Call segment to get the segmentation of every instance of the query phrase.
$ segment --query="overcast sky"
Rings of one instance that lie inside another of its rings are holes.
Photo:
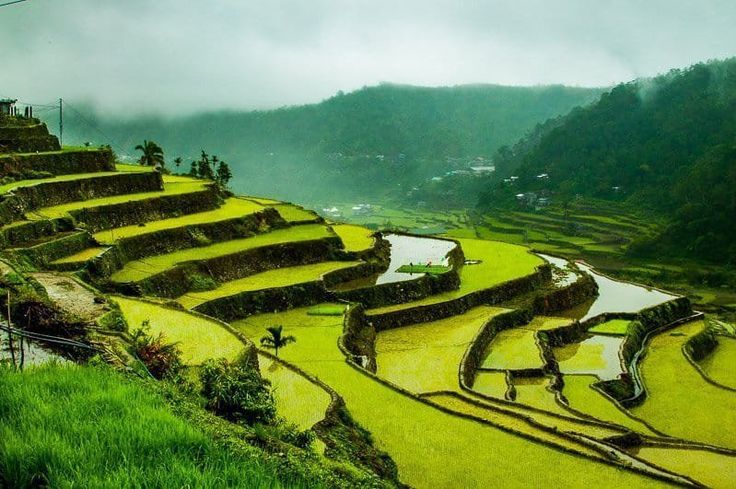
[[[216,108],[265,108],[320,101],[339,90],[348,91],[385,81],[429,86],[480,83],[527,85],[558,83],[582,86],[603,86],[659,73],[700,61],[736,55],[736,0],[490,0],[484,1],[380,0],[362,1],[340,0],[32,0],[0,9],[0,94],[34,102],[48,102],[59,97],[98,104],[104,110],[122,113],[158,112],[176,114]]]

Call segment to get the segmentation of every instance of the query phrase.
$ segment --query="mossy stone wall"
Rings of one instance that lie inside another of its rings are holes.
[[[84,150],[29,154],[9,154],[0,156],[0,174],[4,175],[13,174],[23,175],[32,171],[39,172],[46,172],[56,175],[110,171],[115,171],[114,157],[111,150],[105,148],[96,150]]]

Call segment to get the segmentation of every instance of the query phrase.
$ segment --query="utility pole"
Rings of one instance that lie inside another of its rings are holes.
[[[59,98],[59,138],[60,146],[63,146],[63,102],[62,98]]]

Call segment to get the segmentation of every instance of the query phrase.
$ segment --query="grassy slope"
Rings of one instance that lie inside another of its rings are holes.
[[[355,252],[362,251],[369,249],[373,246],[374,240],[372,236],[373,231],[360,226],[346,224],[332,225],[333,229],[343,242],[346,250]]]
[[[419,305],[431,304],[448,301],[474,292],[492,287],[512,279],[528,275],[534,272],[535,267],[545,263],[542,259],[530,253],[527,248],[505,243],[472,239],[459,239],[466,258],[470,260],[482,260],[481,264],[463,266],[460,271],[461,277],[461,284],[459,289],[450,292],[434,295],[422,300],[370,310],[370,314],[378,314],[407,308]]]
[[[120,239],[167,229],[171,229],[185,226],[210,223],[245,216],[263,210],[263,206],[245,199],[237,198],[228,198],[222,206],[214,210],[155,221],[147,223],[143,226],[133,225],[102,231],[94,234],[94,238],[99,242],[105,244],[111,244]]]
[[[670,435],[736,449],[736,441],[731,430],[723,428],[736,426],[736,394],[707,383],[685,357],[681,349],[683,344],[692,336],[701,331],[705,326],[701,320],[683,325],[653,337],[641,366],[643,380],[648,392],[648,397],[642,405],[631,410],[633,414],[647,421],[655,427]]]
[[[382,331],[377,336],[376,344],[378,375],[415,393],[420,393],[444,390],[459,391],[458,371],[461,360],[466,350],[483,324],[499,313],[504,312],[504,309],[482,306],[470,310],[464,314],[441,320]]]
[[[259,247],[285,243],[318,239],[330,236],[329,232],[324,225],[314,224],[274,230],[274,231],[249,237],[217,243],[207,246],[179,250],[171,253],[149,257],[127,263],[124,267],[111,276],[112,281],[121,282],[138,281],[165,270],[179,263],[187,261],[208,259]]]
[[[34,487],[38,485],[53,487],[213,487],[271,488],[276,484],[273,469],[260,465],[256,458],[248,459],[233,454],[217,445],[194,426],[173,415],[161,398],[137,385],[126,381],[112,371],[87,367],[50,365],[29,370],[21,374],[0,369],[0,463],[0,485],[8,487]]]
[[[190,292],[178,298],[178,302],[185,307],[190,309],[211,300],[232,295],[243,292],[272,288],[285,287],[291,285],[320,280],[323,275],[329,272],[357,265],[361,262],[347,261],[340,262],[334,261],[271,270],[228,282],[224,283],[215,289],[202,292]]]
[[[587,487],[593,484],[603,487],[647,487],[661,484],[655,481],[593,461],[561,452],[472,421],[449,415],[405,396],[376,382],[347,365],[337,346],[337,339],[342,332],[342,324],[338,317],[307,316],[307,307],[282,313],[255,316],[233,324],[251,338],[261,337],[265,325],[282,324],[287,332],[297,337],[297,342],[281,351],[282,358],[298,365],[328,383],[342,395],[355,418],[371,432],[378,446],[388,451],[398,464],[402,481],[417,487],[517,487],[544,486]]]

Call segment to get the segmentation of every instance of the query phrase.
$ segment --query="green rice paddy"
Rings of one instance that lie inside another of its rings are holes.
[[[374,245],[373,231],[370,230],[361,226],[345,224],[332,225],[332,227],[335,232],[341,239],[347,251],[358,252],[370,249]]]
[[[549,387],[551,379],[546,377],[516,377],[512,380],[516,391],[516,397],[515,401],[532,407],[550,412],[569,416],[570,412],[557,403],[554,392]]]
[[[464,314],[437,321],[412,325],[379,332],[376,340],[377,372],[379,376],[415,393],[422,393],[445,390],[460,390],[458,375],[459,367],[466,350],[482,326],[505,309],[482,306],[470,310]]]
[[[721,336],[717,336],[718,344],[714,351],[707,356],[700,362],[700,366],[705,374],[716,383],[736,390],[736,338]]]
[[[147,319],[150,323],[150,334],[156,335],[163,334],[167,342],[176,342],[180,349],[183,361],[189,365],[199,365],[208,359],[222,357],[233,361],[243,351],[244,345],[238,338],[216,321],[184,311],[174,310],[151,302],[115,296],[114,301],[118,303],[131,331],[136,330]]]
[[[474,421],[447,414],[387,387],[349,366],[337,346],[338,337],[342,334],[342,324],[336,317],[307,315],[308,307],[282,313],[253,316],[233,324],[250,338],[256,339],[263,335],[266,325],[282,324],[286,333],[295,335],[298,341],[279,352],[281,357],[318,377],[338,391],[354,418],[371,433],[378,447],[389,452],[398,465],[401,481],[416,487],[494,487],[502,480],[505,487],[527,487],[531,485],[557,487],[587,487],[592,484],[619,487],[626,485],[637,487],[662,486],[660,482],[589,459],[563,452]],[[519,472],[519,460],[524,460],[524,470]]]
[[[628,327],[631,322],[630,320],[622,319],[613,319],[597,325],[587,331],[590,333],[600,334],[621,335],[627,335]]]
[[[56,260],[50,263],[55,264],[80,263],[80,264],[97,256],[107,249],[106,247],[91,247],[83,250],[79,252]]]
[[[276,205],[272,205],[282,217],[282,218],[288,222],[293,222],[314,221],[319,217],[313,212],[302,208],[293,204],[278,204]]]
[[[715,489],[731,489],[736,478],[736,455],[730,455],[704,450],[671,448],[648,446],[643,446],[633,453],[640,458],[676,473],[685,474],[706,486]]]
[[[98,232],[94,234],[94,239],[103,244],[112,244],[117,240],[163,230],[222,221],[250,215],[264,209],[264,207],[245,199],[237,198],[228,198],[222,206],[214,210],[165,219],[146,223],[142,225],[132,225]]]
[[[599,335],[593,335],[580,342],[567,344],[561,347],[553,348],[553,352],[558,361],[560,372],[567,374],[594,374],[602,380],[614,379],[623,372],[619,352],[623,339],[618,337]]]
[[[297,284],[321,280],[322,276],[326,273],[358,265],[362,262],[344,262],[330,261],[313,264],[270,270],[243,278],[227,282],[212,290],[200,292],[190,292],[176,299],[185,308],[192,309],[208,301],[237,294],[243,292],[250,292],[258,290],[291,286]]]
[[[643,404],[632,409],[632,413],[666,434],[686,439],[734,449],[736,445],[732,430],[723,428],[736,426],[736,396],[731,392],[706,382],[684,355],[681,348],[689,338],[702,331],[705,326],[704,321],[694,321],[656,335],[651,341],[646,355],[641,363],[641,372],[648,395]]]
[[[141,280],[168,269],[180,263],[189,261],[209,259],[235,253],[254,248],[291,242],[304,241],[325,238],[330,236],[328,228],[319,224],[312,224],[274,230],[270,232],[249,237],[217,243],[207,246],[179,250],[171,253],[149,257],[127,263],[123,268],[112,275],[111,279],[116,282],[131,282]]]
[[[540,350],[536,342],[536,335],[534,331],[516,328],[499,331],[489,345],[482,363],[481,367],[485,369],[502,369],[510,370],[543,368],[544,362]]]
[[[112,176],[118,173],[113,171],[109,171],[107,172],[101,172],[61,175],[47,178],[20,180],[16,181],[0,186],[0,194],[4,194],[14,189],[42,184],[50,182],[55,182],[90,179],[100,177]]]
[[[472,386],[473,390],[484,395],[501,399],[503,400],[508,389],[508,385],[506,379],[506,371],[477,371],[474,382]]]

